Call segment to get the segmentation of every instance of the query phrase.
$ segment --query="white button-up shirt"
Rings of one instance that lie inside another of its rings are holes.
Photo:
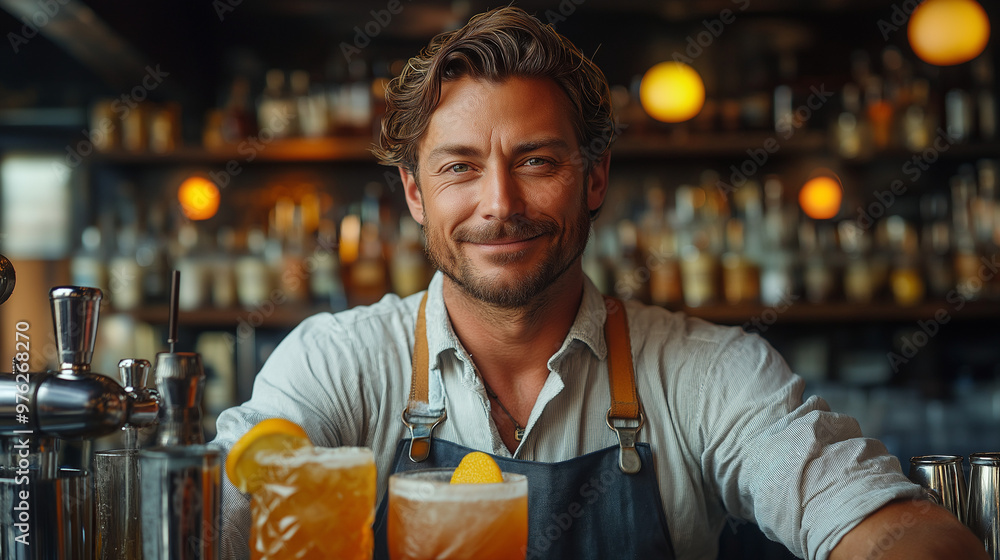
[[[729,516],[756,522],[767,535],[805,558],[825,558],[846,532],[889,500],[921,494],[880,442],[863,437],[855,419],[832,411],[816,396],[802,402],[803,383],[764,340],[734,327],[722,327],[659,308],[629,301],[626,306],[638,393],[647,419],[637,438],[651,445],[657,474],[660,495],[677,559],[715,559],[718,537]],[[302,425],[316,446],[370,446],[376,458],[379,500],[385,491],[396,444],[408,434],[400,418],[409,393],[414,329],[421,293],[404,299],[389,295],[375,305],[307,318],[277,347],[256,378],[251,400],[218,416],[216,443],[227,449],[249,428],[266,417],[282,416]],[[490,403],[474,366],[451,326],[442,295],[442,275],[438,272],[430,283],[426,314],[431,376],[441,376],[448,419],[438,426],[433,436],[501,456],[553,463],[618,444],[604,417],[610,405],[604,326],[606,312],[600,292],[587,280],[578,315],[562,344],[548,360],[549,375],[530,414],[525,435],[512,456],[490,418]],[[249,502],[226,480],[223,493],[223,557],[246,557],[249,528]]]

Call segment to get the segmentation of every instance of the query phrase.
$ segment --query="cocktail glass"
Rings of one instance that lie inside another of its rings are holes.
[[[373,552],[373,526],[377,474],[371,449],[350,447],[330,448],[308,446],[290,451],[257,453],[256,460],[260,466],[252,495],[251,508],[253,517],[250,544],[252,560],[300,559],[318,559],[371,560]]]
[[[388,544],[391,560],[524,560],[526,556],[528,529],[527,478],[521,474],[503,473],[504,482],[481,484],[449,484],[453,469],[427,469],[394,474],[389,478]]]

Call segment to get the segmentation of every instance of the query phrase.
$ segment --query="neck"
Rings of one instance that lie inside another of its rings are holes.
[[[526,306],[512,309],[500,308],[473,298],[445,275],[443,289],[444,299],[453,328],[462,344],[475,358],[475,362],[480,372],[499,391],[503,391],[497,385],[514,379],[505,379],[529,372],[547,373],[547,361],[561,346],[575,318],[582,300],[584,280],[582,269],[577,266],[570,268]]]

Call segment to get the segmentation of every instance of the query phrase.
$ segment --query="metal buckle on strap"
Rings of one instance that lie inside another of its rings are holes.
[[[641,460],[635,446],[638,432],[644,424],[644,416],[641,409],[639,413],[639,421],[638,425],[634,427],[624,426],[616,426],[612,420],[632,420],[627,418],[616,418],[612,419],[610,408],[606,417],[607,425],[615,432],[619,442],[620,449],[619,462],[619,466],[622,471],[627,474],[635,474],[639,472],[641,468]]]
[[[405,426],[409,429],[411,438],[411,444],[409,452],[409,457],[412,462],[417,463],[424,461],[429,455],[433,431],[437,425],[446,419],[447,414],[444,412],[439,416],[435,417],[421,416],[416,415],[412,416],[409,413],[409,406],[402,413],[402,420]]]

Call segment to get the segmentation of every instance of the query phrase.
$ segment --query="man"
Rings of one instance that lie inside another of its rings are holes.
[[[282,342],[258,376],[251,400],[219,416],[217,441],[227,448],[254,423],[277,414],[302,425],[316,445],[371,447],[375,452],[380,496],[392,471],[452,465],[471,448],[494,454],[503,469],[527,473],[532,486],[528,558],[713,558],[726,513],[750,520],[797,555],[812,558],[986,558],[982,546],[950,513],[924,500],[880,442],[862,438],[855,420],[830,412],[819,398],[801,402],[803,384],[761,338],[652,307],[604,299],[583,275],[580,257],[607,190],[613,119],[604,75],[566,39],[517,8],[504,8],[476,17],[465,28],[435,38],[391,85],[377,157],[399,169],[411,215],[425,228],[429,256],[439,270],[426,293],[401,300],[390,295],[374,306],[309,318]],[[227,482],[224,494],[224,549],[244,558],[249,525],[246,501]],[[382,511],[375,530],[385,532]]]

